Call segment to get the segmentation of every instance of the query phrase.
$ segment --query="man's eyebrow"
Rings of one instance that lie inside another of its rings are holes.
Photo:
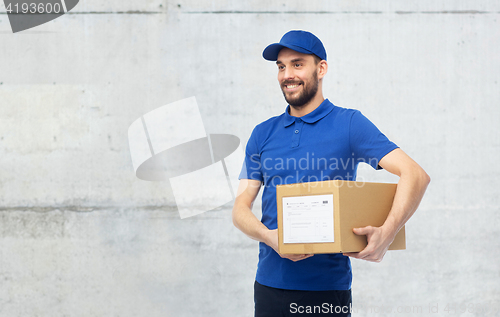
[[[303,58],[297,58],[295,59],[294,59],[290,61],[291,63],[300,62],[306,60]],[[279,60],[277,60],[276,63],[277,65],[282,64],[283,64],[283,62]]]

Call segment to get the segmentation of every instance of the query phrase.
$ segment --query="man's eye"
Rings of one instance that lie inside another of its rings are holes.
[[[284,68],[284,66],[278,66],[278,67],[279,70],[283,70]]]
[[[294,67],[300,67],[302,65],[298,63],[294,65],[296,66]]]

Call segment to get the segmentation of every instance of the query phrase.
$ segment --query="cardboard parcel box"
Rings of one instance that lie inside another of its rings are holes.
[[[391,208],[397,184],[358,182],[351,181],[333,180],[328,181],[300,183],[277,186],[277,198],[279,249],[280,254],[310,254],[356,252],[363,250],[367,244],[366,236],[359,236],[354,234],[351,229],[368,226],[380,226],[384,223]],[[404,226],[398,233],[388,250],[400,250],[406,248],[405,233]]]

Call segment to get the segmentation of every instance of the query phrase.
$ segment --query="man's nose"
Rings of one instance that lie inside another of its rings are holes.
[[[293,79],[295,77],[293,69],[287,67],[286,69],[285,67],[284,75],[284,79],[287,80]]]

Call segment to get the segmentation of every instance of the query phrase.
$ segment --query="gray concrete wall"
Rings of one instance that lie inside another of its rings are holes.
[[[428,171],[433,180],[419,209],[407,225],[407,251],[389,252],[381,264],[353,261],[355,316],[496,316],[500,310],[499,176],[500,169],[495,162],[500,152],[499,123],[500,115],[500,4],[496,1],[327,1],[247,2],[225,1],[81,1],[71,13],[36,28],[12,35],[4,6],[0,11],[0,316],[252,316],[252,287],[257,261],[257,245],[232,226],[230,217],[231,203],[193,218],[179,219],[169,182],[145,182],[134,177],[127,139],[127,128],[138,117],[165,104],[192,96],[197,98],[207,132],[235,134],[245,143],[254,125],[284,111],[285,104],[276,81],[276,66],[261,59],[262,49],[290,29],[306,29],[318,35],[326,45],[330,68],[323,87],[326,95],[335,105],[359,109]],[[398,181],[393,176],[363,167],[358,174],[368,181]]]

